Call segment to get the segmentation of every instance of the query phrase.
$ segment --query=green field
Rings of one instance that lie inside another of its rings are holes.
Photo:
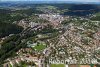
[[[38,51],[40,51],[46,48],[46,45],[41,43],[39,44],[34,47],[32,47]]]
[[[65,65],[63,64],[51,64],[50,67],[65,67]]]

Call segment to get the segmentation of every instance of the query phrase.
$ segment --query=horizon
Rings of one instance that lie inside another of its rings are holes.
[[[37,1],[40,2],[38,1],[43,2],[45,2],[43,1],[48,2],[78,2],[91,3],[91,2],[94,3],[92,2],[96,3],[100,3],[100,0],[85,0],[87,1],[81,0],[55,0],[57,1],[54,0],[0,0],[0,2],[7,2],[5,1],[9,2],[10,1],[10,2],[23,1],[23,2],[26,1],[24,2],[28,1],[26,2],[35,1],[33,2]]]
[[[4,0],[6,1],[2,0],[4,1],[0,0],[1,3],[5,2],[8,3],[6,2],[11,3],[9,2],[18,3],[33,3],[37,4],[48,3],[46,4],[51,3],[52,4],[53,3],[57,3],[57,4],[61,3],[72,4],[100,4],[100,2],[96,2],[95,0],[95,2],[91,1],[87,2],[89,1],[81,2],[83,1],[80,1],[76,0],[78,1],[74,0],[75,1],[69,0],[56,0],[58,1],[52,0],[46,0],[48,1],[44,0],[27,0],[29,1],[25,0]]]

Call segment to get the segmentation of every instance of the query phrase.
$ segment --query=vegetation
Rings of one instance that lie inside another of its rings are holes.
[[[38,44],[32,48],[35,49],[36,51],[40,51],[46,48],[46,44],[38,43],[40,44]]]
[[[14,24],[9,23],[5,23],[1,22],[0,25],[0,38],[6,36],[7,36],[11,34],[16,34],[20,33],[23,29],[23,28]]]
[[[65,65],[63,64],[51,64],[50,67],[65,67]]]
[[[100,21],[100,12],[97,13],[93,15],[95,15],[95,16],[91,18],[90,19],[94,21]]]
[[[96,21],[100,21],[100,16],[95,16],[97,17],[92,17],[91,20]]]

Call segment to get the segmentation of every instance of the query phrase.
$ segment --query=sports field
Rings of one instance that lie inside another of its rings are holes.
[[[65,65],[63,64],[51,64],[50,67],[65,67]]]

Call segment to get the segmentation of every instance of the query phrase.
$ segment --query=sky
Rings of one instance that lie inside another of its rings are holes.
[[[100,0],[0,0],[1,1],[68,1],[81,2],[100,2]]]

